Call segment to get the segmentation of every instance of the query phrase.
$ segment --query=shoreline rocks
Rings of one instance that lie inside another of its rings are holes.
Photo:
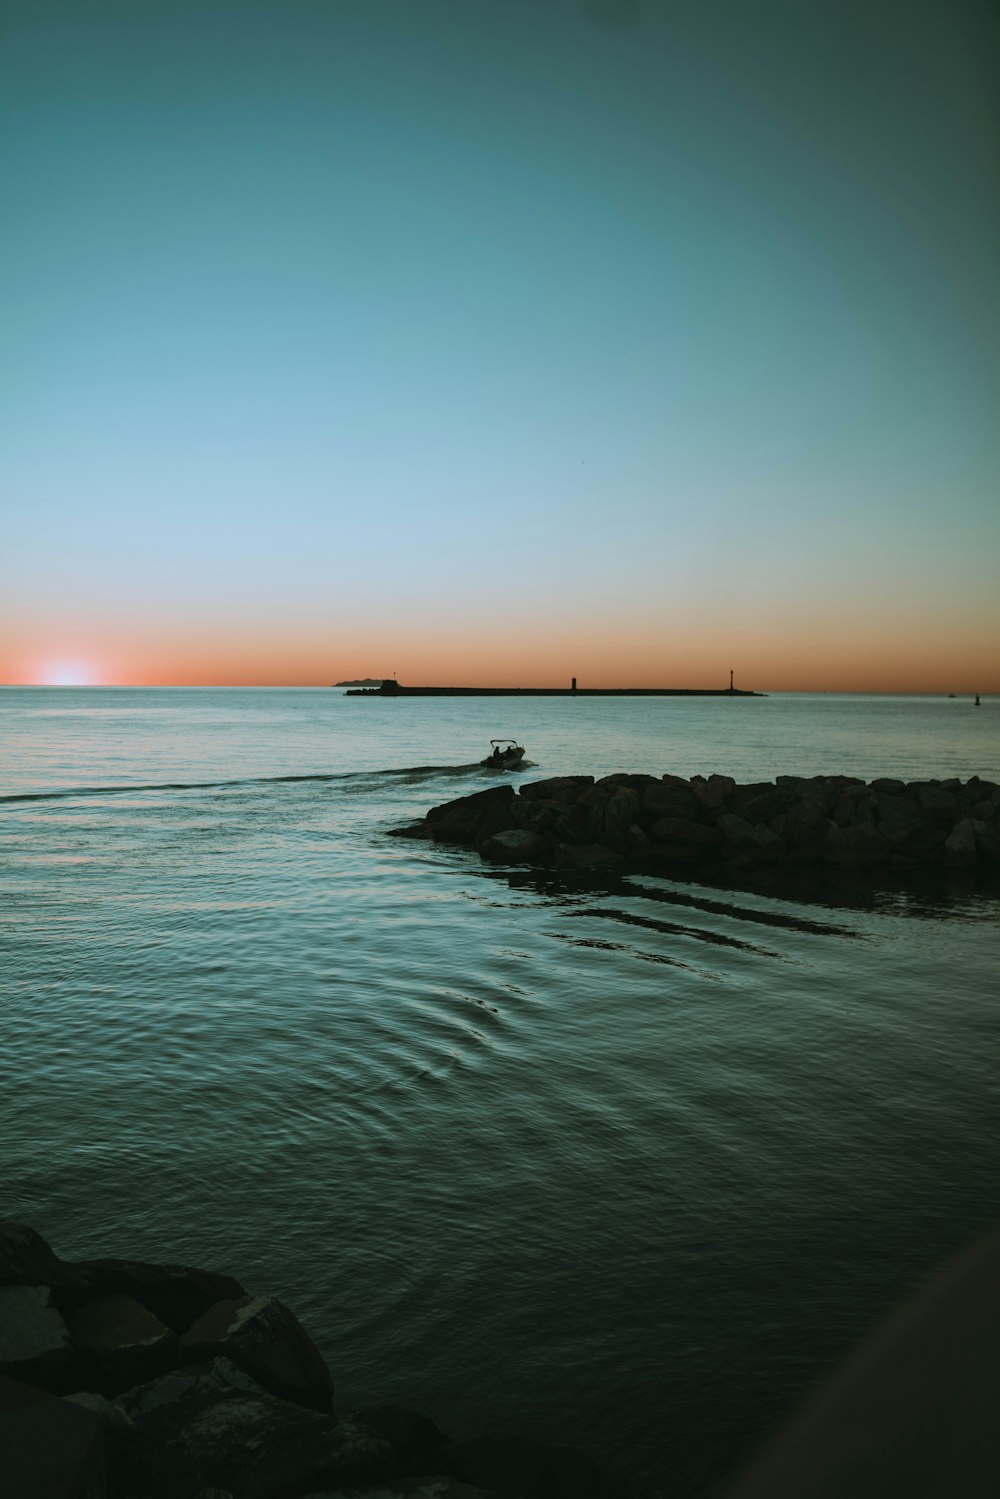
[[[846,776],[778,776],[774,782],[741,784],[726,775],[683,777],[617,773],[603,777],[562,776],[514,787],[506,783],[433,807],[420,823],[392,831],[396,835],[474,847],[485,861],[496,864],[529,864],[572,869],[602,868],[740,879],[761,870],[881,871],[903,876],[938,870],[996,874],[1000,869],[1000,786],[980,778],[906,782],[888,778],[866,781]]]
[[[290,1310],[273,1297],[251,1295],[231,1277],[188,1267],[120,1259],[63,1262],[34,1229],[0,1220],[0,1445],[5,1499],[232,1499],[346,1499],[361,1495],[445,1499],[630,1499],[631,1487],[578,1451],[494,1433],[452,1442],[428,1416],[390,1405],[346,1414],[333,1409],[333,1379],[310,1337]]]

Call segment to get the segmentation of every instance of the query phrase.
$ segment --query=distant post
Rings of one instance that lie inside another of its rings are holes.
[[[730,678],[729,691],[732,692],[734,691],[733,678],[734,674],[731,668],[730,674]]]
[[[577,678],[574,676],[572,679],[571,691],[575,693],[577,689]]]

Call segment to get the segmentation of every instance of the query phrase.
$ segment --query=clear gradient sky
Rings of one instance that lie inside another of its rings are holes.
[[[726,686],[789,689],[1000,691],[1000,22],[988,0],[266,0],[7,0],[2,25],[0,172],[5,229],[0,285],[2,384],[0,682],[323,684],[366,674],[424,683]]]

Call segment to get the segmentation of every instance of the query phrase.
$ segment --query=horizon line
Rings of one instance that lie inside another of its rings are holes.
[[[543,687],[533,688],[499,687],[467,688],[430,687],[409,689],[400,687],[401,694],[422,692],[461,695],[465,694],[552,695],[579,696],[609,694],[617,695],[740,696],[800,695],[905,696],[925,696],[952,699],[1000,696],[1000,688],[947,690],[939,688],[831,687],[811,686],[745,689],[685,688],[601,687],[576,689]],[[293,683],[281,682],[140,682],[48,683],[12,681],[0,683],[0,690],[62,691],[199,690],[339,691],[343,693],[364,691],[324,682]],[[373,687],[369,692],[378,694]]]

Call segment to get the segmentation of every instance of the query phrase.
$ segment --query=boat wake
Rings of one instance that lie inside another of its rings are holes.
[[[143,792],[177,792],[215,790],[232,790],[256,786],[281,785],[332,782],[365,789],[382,781],[413,784],[443,778],[461,778],[481,775],[484,769],[480,761],[456,765],[429,765],[381,769],[372,771],[324,772],[188,781],[139,782],[57,788],[0,794],[0,806],[68,799],[125,795]]]

